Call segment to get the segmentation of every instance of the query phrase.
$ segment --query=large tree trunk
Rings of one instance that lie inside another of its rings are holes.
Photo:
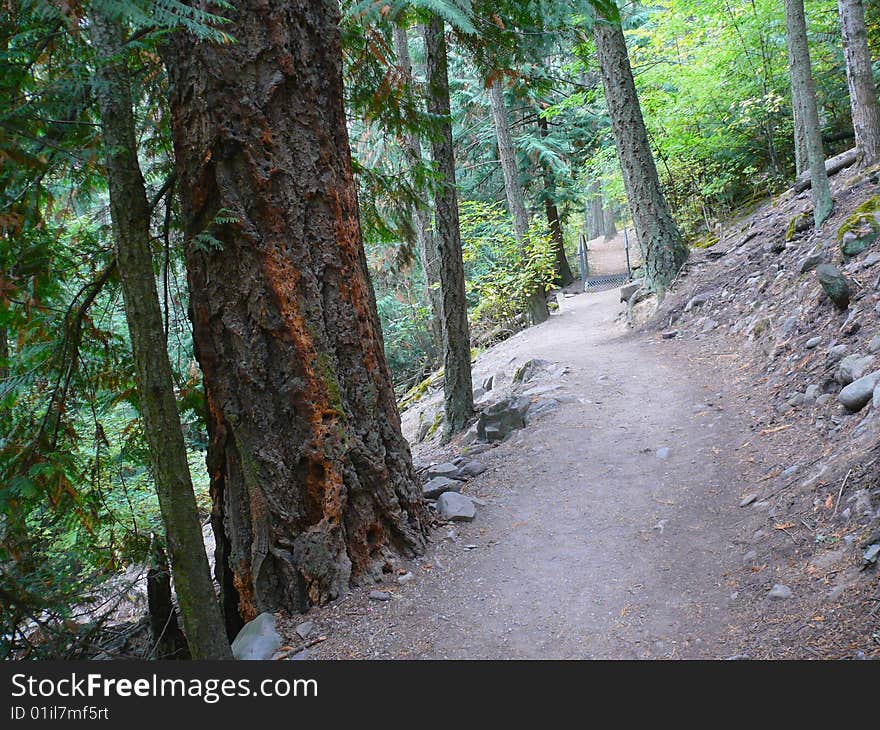
[[[661,294],[677,275],[687,258],[688,253],[679,230],[672,217],[661,189],[654,159],[651,152],[629,61],[624,34],[618,23],[600,20],[594,24],[594,36],[602,79],[626,191],[638,240],[645,257],[644,265],[646,284]]]
[[[790,67],[793,103],[802,121],[805,147],[810,171],[814,221],[817,229],[830,214],[833,206],[826,168],[809,53],[803,0],[785,0],[786,32]]]
[[[362,242],[343,104],[338,6],[333,2],[241,0],[227,29],[237,42],[213,45],[178,32],[164,51],[171,84],[172,129],[187,241],[186,254],[196,354],[203,372],[207,399],[208,465],[213,499],[218,568],[229,630],[264,611],[299,611],[335,598],[372,571],[390,549],[410,556],[424,548],[427,517],[407,442],[402,435]]]
[[[175,584],[190,653],[194,659],[232,659],[207,560],[177,407],[150,247],[150,215],[143,177],[138,163],[130,83],[125,59],[121,24],[96,11],[91,18],[92,41],[100,56],[97,91],[106,156],[111,216],[116,242],[116,255],[132,349],[142,422],[149,446],[151,464],[167,538]]]
[[[425,28],[425,41],[428,112],[441,120],[439,133],[432,138],[432,156],[434,164],[441,177],[435,193],[436,242],[440,260],[440,282],[444,359],[444,387],[445,431],[448,435],[464,428],[473,415],[473,395],[470,356],[470,343],[457,198],[444,22],[440,16],[433,15]]]
[[[554,282],[557,286],[564,287],[572,283],[575,280],[565,253],[564,240],[558,209],[555,202],[556,188],[553,172],[547,165],[542,165],[545,190],[545,211],[554,252],[554,271],[555,277]],[[547,120],[539,114],[538,119],[538,125],[540,136],[545,139],[549,134]]]
[[[868,46],[863,3],[862,0],[838,0],[846,64],[846,68],[856,145],[862,152],[861,165],[866,166],[874,164],[880,157],[880,111],[872,69],[872,60]]]
[[[418,205],[413,208],[412,214],[418,252],[424,275],[426,288],[425,295],[432,312],[432,330],[438,351],[442,351],[441,307],[440,298],[440,261],[433,235],[430,210],[425,205]],[[413,87],[413,73],[406,28],[395,25],[393,29],[393,41],[399,67],[408,86]],[[422,163],[421,144],[418,133],[410,130],[406,132],[403,141],[404,149],[414,167]]]
[[[529,233],[529,217],[525,207],[524,195],[516,163],[516,156],[509,125],[508,112],[504,101],[502,84],[496,79],[489,84],[489,95],[493,118],[508,207],[512,216],[515,235],[519,245],[523,250],[527,244]],[[532,324],[538,324],[549,319],[549,310],[546,303],[545,293],[542,289],[529,293],[527,301],[528,315]]]

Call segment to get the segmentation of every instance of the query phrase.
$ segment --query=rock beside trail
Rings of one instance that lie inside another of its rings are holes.
[[[635,292],[642,286],[642,279],[638,279],[624,285],[620,290],[620,302],[628,302]]]
[[[428,478],[441,477],[453,478],[458,473],[459,469],[456,465],[450,462],[445,462],[438,464],[432,465],[427,468],[425,472]]]
[[[529,359],[515,371],[512,380],[513,384],[520,383],[524,383],[529,381],[536,377],[540,371],[552,364],[548,361],[540,359]]]
[[[852,382],[841,390],[838,399],[845,408],[851,412],[856,412],[862,409],[872,399],[875,387],[880,379],[880,371],[875,371]]]
[[[488,407],[481,412],[477,424],[477,434],[479,439],[488,442],[501,441],[512,432],[525,426],[525,415],[531,403],[529,398],[511,396]]]
[[[428,499],[436,499],[442,494],[450,491],[457,492],[461,490],[462,483],[457,480],[439,476],[429,480],[423,487],[422,492],[424,497]]]
[[[798,269],[801,274],[807,273],[818,267],[823,262],[823,257],[821,253],[817,252],[812,252],[800,261]]]
[[[233,641],[231,646],[233,657],[238,660],[269,660],[281,646],[281,639],[276,629],[275,615],[269,613],[262,613],[243,627]]]
[[[785,600],[792,597],[792,592],[790,588],[783,584],[775,584],[768,594],[768,598],[772,600]]]
[[[817,279],[825,292],[834,304],[841,310],[846,309],[849,305],[851,293],[849,285],[840,270],[834,265],[825,263],[818,266],[816,270]]]
[[[461,466],[459,473],[462,476],[472,477],[477,476],[487,470],[487,467],[483,464],[477,461],[468,461]]]
[[[842,385],[847,385],[869,373],[874,361],[874,356],[864,356],[857,354],[853,354],[842,359],[835,373],[835,379]]]
[[[455,492],[446,492],[441,494],[437,501],[437,508],[440,518],[445,521],[472,521],[476,515],[476,509],[472,500],[468,497]]]

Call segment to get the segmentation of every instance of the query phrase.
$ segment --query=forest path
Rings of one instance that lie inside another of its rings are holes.
[[[737,511],[742,485],[736,449],[749,438],[747,420],[718,393],[711,369],[704,373],[672,356],[655,334],[628,333],[619,320],[618,290],[565,298],[559,313],[483,354],[477,364],[480,370],[511,369],[531,357],[567,364],[569,372],[559,380],[562,406],[477,458],[490,467],[463,490],[482,501],[475,522],[437,530],[427,554],[409,565],[416,578],[406,585],[390,587],[391,601],[368,601],[366,588],[308,616],[329,639],[310,650],[313,658],[633,658],[724,657],[730,653],[728,630],[731,591],[724,574],[743,566],[735,545],[740,527]]]

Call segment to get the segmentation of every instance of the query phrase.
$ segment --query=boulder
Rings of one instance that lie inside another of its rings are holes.
[[[444,462],[442,463],[433,465],[428,467],[426,471],[426,475],[428,478],[439,477],[444,477],[453,478],[458,473],[459,469],[456,465],[450,462]]]
[[[422,492],[424,497],[428,499],[436,499],[442,494],[448,491],[460,491],[462,485],[460,481],[441,476],[430,479],[423,487]]]
[[[445,521],[472,521],[476,515],[476,510],[473,501],[466,496],[455,492],[445,492],[438,497],[437,507],[440,518]]]
[[[862,409],[868,402],[872,400],[874,389],[880,379],[880,371],[875,371],[852,382],[842,389],[838,396],[838,400],[845,408],[851,412],[856,412]]]
[[[775,584],[769,592],[768,597],[772,600],[785,600],[792,597],[792,591],[788,586],[781,584]]]
[[[513,384],[527,382],[531,380],[542,370],[552,363],[548,361],[539,359],[529,359],[515,371],[512,380]]]
[[[620,302],[628,302],[634,293],[640,288],[642,281],[640,280],[635,280],[624,285],[620,290]]]
[[[798,270],[800,274],[808,273],[818,267],[823,262],[823,255],[819,252],[811,252],[799,262]]]
[[[871,371],[874,360],[874,356],[864,356],[857,354],[852,354],[842,359],[835,372],[835,379],[842,385],[847,385],[869,373]]]
[[[259,614],[256,618],[245,624],[233,641],[231,646],[233,657],[238,660],[268,660],[277,652],[281,645],[281,639],[276,629],[275,616],[269,612]]]
[[[850,298],[850,288],[845,278],[838,268],[834,265],[825,263],[818,266],[816,270],[817,279],[825,292],[835,305],[840,309],[845,309],[849,306]]]
[[[704,304],[708,301],[708,295],[704,294],[697,294],[690,299],[686,304],[683,311],[688,312],[695,308]]]
[[[477,476],[487,470],[487,467],[483,464],[477,461],[469,461],[460,468],[460,475],[470,477]]]
[[[480,439],[487,442],[501,441],[513,431],[525,427],[524,417],[531,403],[530,399],[526,397],[508,397],[482,411],[477,422],[477,432]]]

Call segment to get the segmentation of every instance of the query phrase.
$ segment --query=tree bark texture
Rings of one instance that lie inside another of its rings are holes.
[[[442,121],[439,130],[432,139],[432,159],[441,178],[435,193],[436,244],[440,260],[440,282],[444,361],[444,389],[445,431],[447,435],[463,429],[473,415],[473,394],[470,355],[470,341],[457,199],[454,152],[451,119],[445,32],[443,18],[433,14],[425,29],[425,45],[427,72],[427,111]]]
[[[410,556],[424,547],[427,516],[407,442],[403,438],[362,241],[343,103],[338,5],[330,0],[272,2],[243,0],[226,28],[237,42],[219,45],[176,33],[164,51],[171,84],[172,128],[187,240],[186,255],[196,353],[203,372],[208,412],[208,467],[212,490],[218,567],[228,630],[264,611],[299,611],[334,598],[371,571],[390,549]]]
[[[505,192],[509,210],[513,219],[514,232],[520,247],[524,249],[528,240],[530,227],[529,216],[525,207],[524,194],[516,162],[516,153],[511,135],[507,108],[504,99],[503,88],[497,77],[489,85],[489,95],[496,134],[496,138],[503,175]],[[547,306],[544,291],[540,290],[529,294],[527,302],[528,315],[533,325],[549,319],[549,310]]]
[[[839,12],[841,22],[846,68],[856,145],[862,152],[861,165],[866,166],[874,164],[880,159],[880,109],[872,69],[872,61],[867,41],[863,0],[838,0]]]
[[[418,205],[413,208],[412,214],[418,252],[425,279],[426,290],[425,294],[432,313],[432,330],[438,347],[438,351],[442,351],[439,256],[434,240],[430,211],[427,206]],[[397,61],[406,84],[412,89],[414,80],[406,27],[394,25],[393,30],[393,39]],[[409,157],[412,165],[419,165],[422,161],[421,143],[417,132],[407,131],[403,140],[404,150]]]
[[[624,34],[619,24],[601,20],[594,23],[594,36],[605,95],[628,199],[638,240],[644,255],[644,267],[647,286],[662,293],[677,275],[687,258],[688,252],[678,228],[673,219],[661,189],[654,159],[650,148],[630,65]]]
[[[590,239],[596,239],[604,234],[604,215],[602,207],[602,192],[600,184],[596,180],[592,180],[590,186],[590,194],[591,192],[590,207],[591,210],[590,217],[591,226],[590,231]]]
[[[232,659],[206,556],[174,390],[150,248],[150,214],[143,177],[138,163],[130,81],[126,64],[122,25],[96,11],[91,18],[92,41],[100,56],[96,91],[100,107],[112,223],[116,241],[116,253],[132,350],[143,427],[149,447],[150,459],[166,535],[180,608],[191,655],[196,659]]]
[[[575,280],[565,253],[563,232],[557,206],[555,202],[556,188],[553,172],[547,165],[542,165],[545,191],[545,213],[547,220],[555,257],[554,261],[555,285],[562,287],[568,286]],[[547,120],[539,114],[538,119],[539,134],[543,139],[549,135]]]
[[[830,214],[833,206],[827,174],[825,168],[825,160],[810,60],[803,0],[785,0],[786,34],[790,66],[793,103],[802,119],[805,148],[810,171],[814,222],[817,229]]]

